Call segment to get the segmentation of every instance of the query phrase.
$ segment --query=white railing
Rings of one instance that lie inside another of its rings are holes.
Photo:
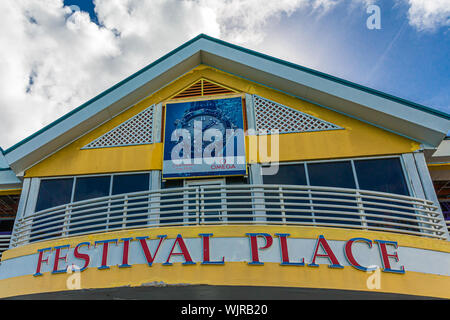
[[[279,185],[230,185],[222,186],[206,185],[122,194],[75,202],[44,210],[18,220],[12,238],[12,247],[53,238],[57,238],[129,228],[223,224],[268,224],[319,226],[335,227],[394,232],[442,239],[446,239],[445,224],[436,206],[431,201],[407,196],[363,190],[323,187]]]
[[[2,256],[2,253],[8,249],[10,245],[11,235],[11,233],[1,232],[0,233],[0,260]]]

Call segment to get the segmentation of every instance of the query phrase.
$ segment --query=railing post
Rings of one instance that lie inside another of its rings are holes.
[[[283,196],[283,192],[282,187],[279,187],[278,191],[279,191],[280,208],[281,210],[282,220],[283,224],[286,224],[286,216],[284,202]]]
[[[122,219],[122,228],[125,228],[126,226],[126,221],[128,205],[128,197],[126,194],[124,198],[124,203]]]
[[[69,232],[70,219],[71,215],[71,209],[70,204],[67,204],[66,203],[64,212],[65,212],[64,216],[63,225],[62,235],[63,237],[67,237]]]
[[[153,193],[152,191],[148,198],[149,203],[150,201],[149,216],[149,220],[147,224],[150,225],[159,225],[159,217],[160,209],[159,207],[161,198],[160,193]],[[156,220],[151,219],[156,217]]]
[[[356,190],[356,196],[358,211],[359,212],[362,224],[362,228],[365,230],[368,230],[368,226],[367,221],[365,216],[365,212],[361,194],[359,190]]]
[[[111,205],[111,197],[108,198],[107,210],[106,227],[106,228],[104,229],[109,230],[110,217]]]
[[[221,220],[224,224],[225,223],[228,221],[228,209],[227,196],[227,191],[226,187],[220,189],[221,191],[221,210],[222,208],[221,215]]]
[[[160,211],[161,201],[160,203],[161,197],[161,171],[157,170],[152,170],[150,173],[150,183],[151,193],[148,198],[151,203],[149,210],[149,218],[153,220],[148,220],[148,224],[153,226],[160,225],[160,215],[161,209]],[[155,131],[153,136],[156,142],[160,142],[160,131],[159,129]],[[160,112],[161,110],[161,104],[155,105]],[[155,127],[152,128],[155,129]]]
[[[314,205],[312,197],[312,189],[308,189],[308,198],[309,200],[311,213],[313,226],[316,226],[316,221],[314,211]]]
[[[197,220],[197,224],[203,224],[204,224],[205,220],[205,208],[204,203],[205,205],[204,198],[204,193],[205,191],[203,187],[201,187],[201,193],[199,194],[200,187],[196,187],[196,208]],[[200,204],[199,201],[199,197],[200,199]],[[199,222],[200,219],[200,223]]]
[[[255,187],[251,186],[251,192],[253,201],[254,215],[258,215],[254,217],[254,221],[259,222],[266,222],[266,212],[265,210],[264,189],[259,187]]]

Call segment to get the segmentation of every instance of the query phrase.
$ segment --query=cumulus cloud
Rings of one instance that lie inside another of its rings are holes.
[[[204,33],[244,46],[255,48],[264,41],[267,30],[282,18],[302,10],[306,13],[324,16],[345,0],[283,0],[273,1],[247,0],[94,0],[98,24],[91,21],[89,15],[73,6],[65,6],[62,0],[41,0],[37,1],[21,0],[8,1],[2,0],[0,6],[0,62],[0,146],[6,148],[38,130],[104,90],[200,33]],[[407,0],[411,3],[410,14],[411,23],[425,29],[432,25],[448,24],[448,0]],[[351,0],[361,6],[376,0]]]
[[[409,6],[408,17],[410,25],[416,28],[420,31],[434,31],[442,27],[450,27],[450,0],[406,0]]]
[[[26,137],[159,57],[200,33],[204,33],[240,44],[254,44],[262,41],[264,37],[263,29],[269,19],[277,19],[284,14],[289,15],[301,7],[323,12],[329,9],[335,0],[283,0],[264,3],[255,0],[94,0],[95,8],[99,24],[94,23],[86,12],[80,11],[76,6],[65,6],[62,0],[44,0],[36,1],[16,0],[12,1],[0,1],[0,27],[3,31],[0,35],[0,113],[1,117],[0,134],[0,145],[6,148]]]

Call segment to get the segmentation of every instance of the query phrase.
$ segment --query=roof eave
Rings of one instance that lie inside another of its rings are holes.
[[[309,69],[215,39],[205,35],[199,35],[131,76],[127,78],[51,124],[5,151],[5,156],[8,163],[16,173],[24,170],[53,153],[142,99],[158,90],[198,65],[205,64],[246,79],[275,89],[358,119],[428,145],[437,146],[442,140],[450,129],[450,115],[397,98]]]

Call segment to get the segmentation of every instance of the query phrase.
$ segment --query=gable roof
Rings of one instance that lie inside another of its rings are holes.
[[[269,87],[304,100],[358,119],[432,147],[438,146],[450,128],[450,115],[403,99],[276,58],[235,45],[206,35],[201,34],[130,76],[28,137],[4,151],[5,159],[14,171],[19,174],[24,170],[104,122],[151,94],[159,90],[174,80],[200,64],[207,65],[234,75]]]

